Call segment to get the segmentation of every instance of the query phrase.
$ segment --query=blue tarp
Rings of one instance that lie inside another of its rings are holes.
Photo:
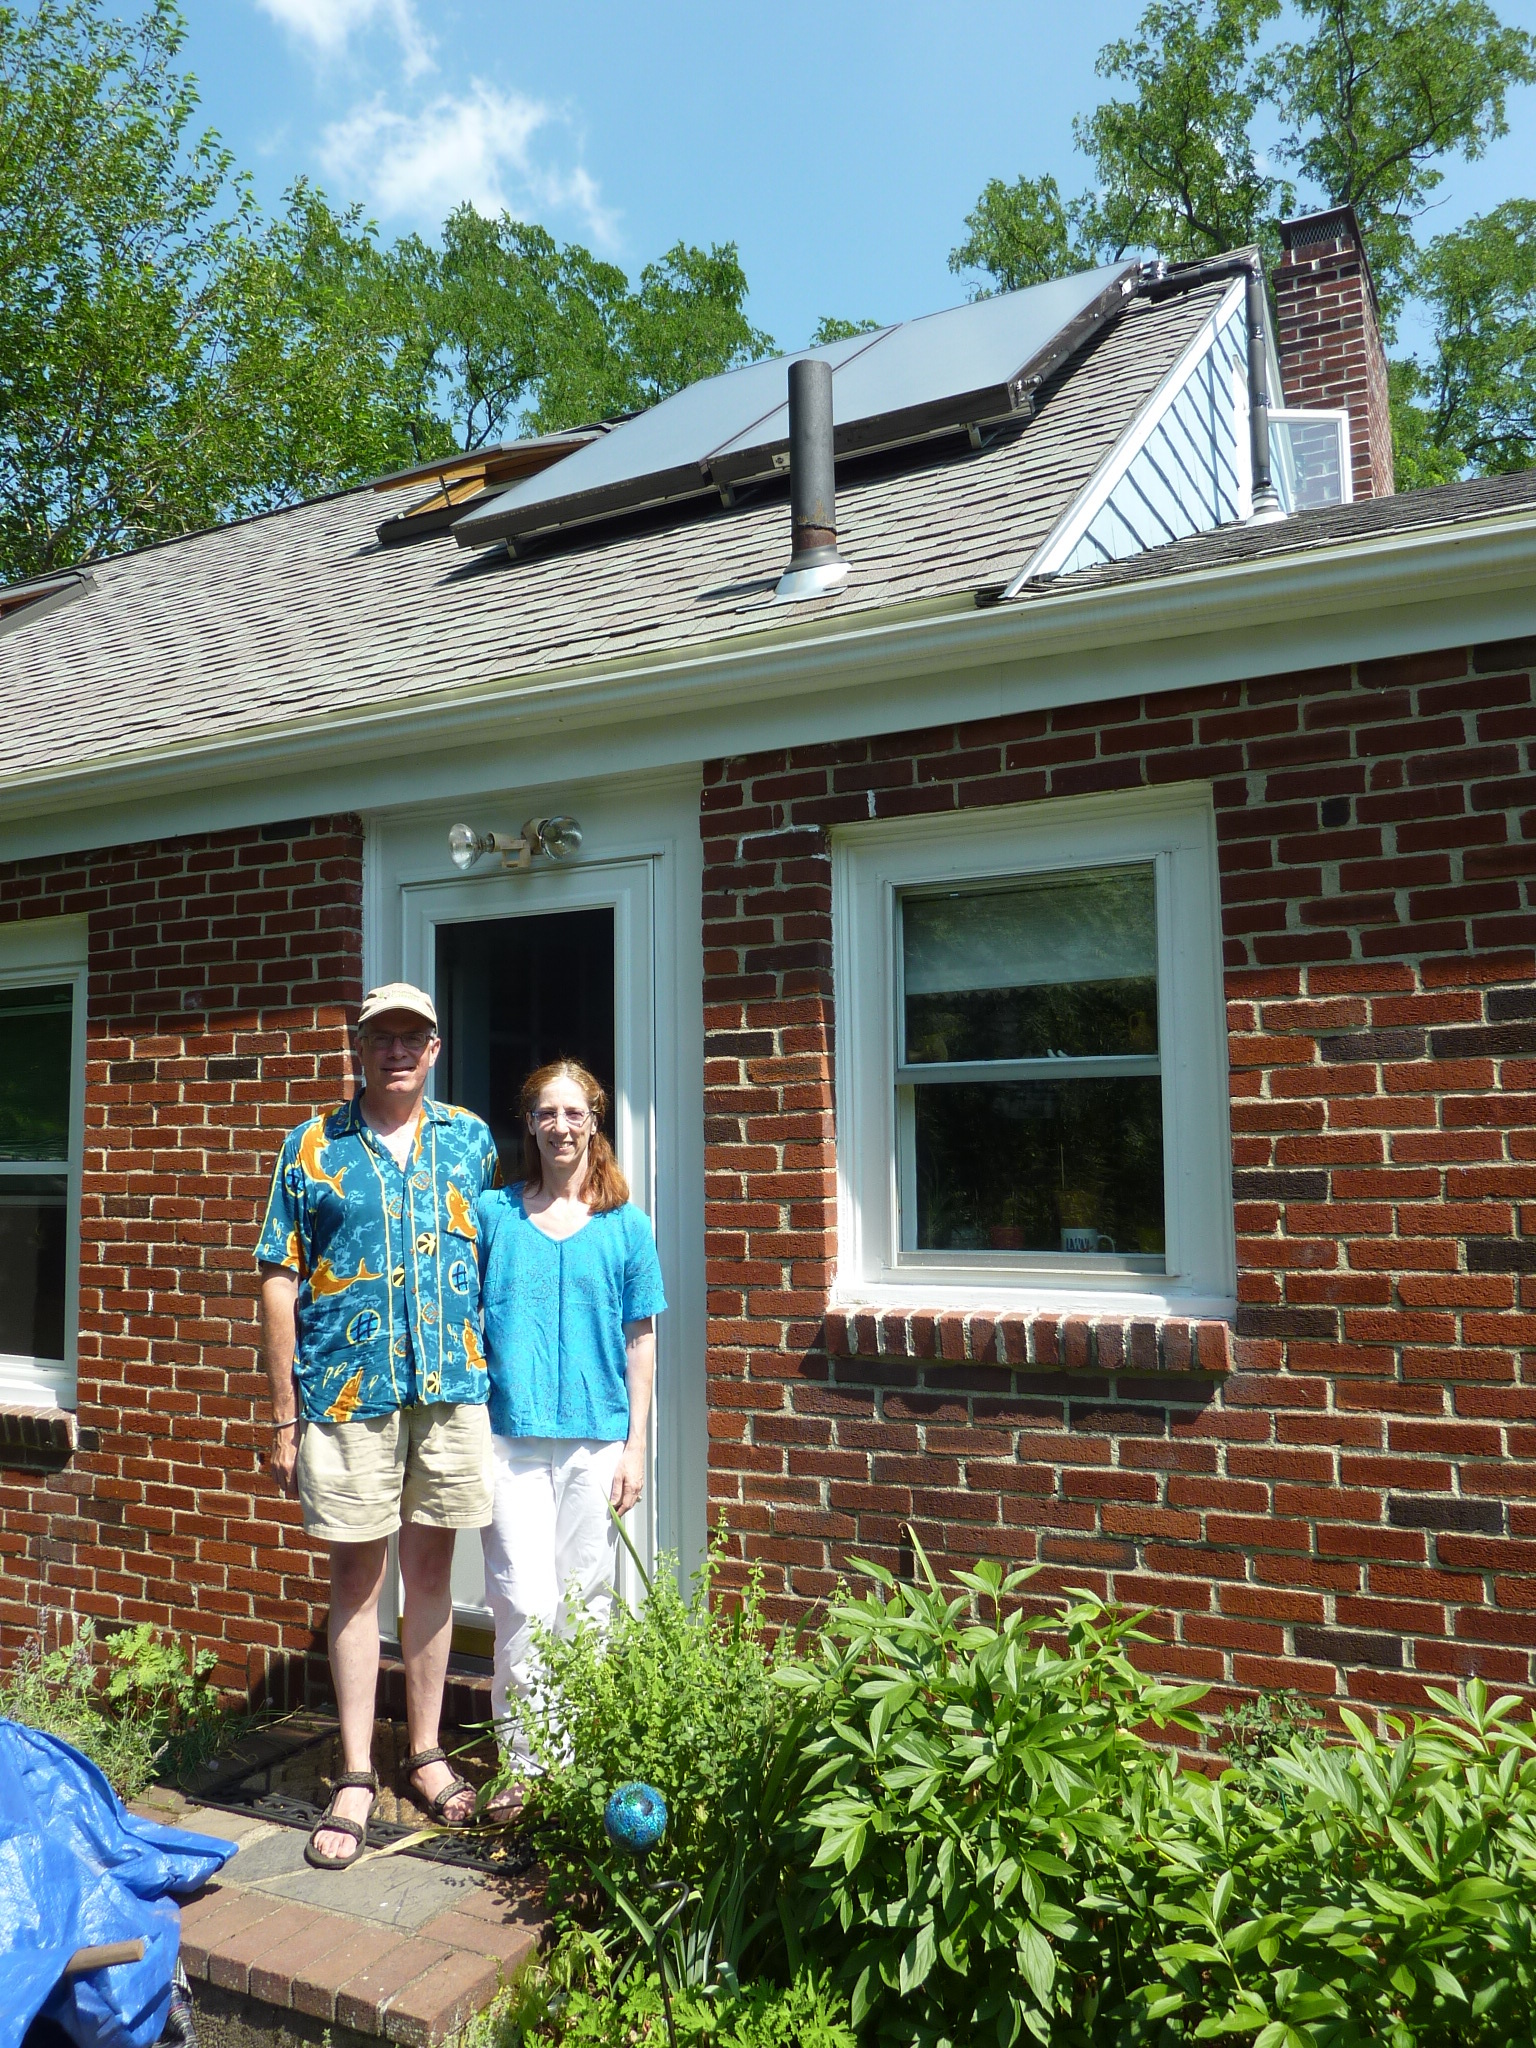
[[[58,2023],[79,2048],[152,2048],[165,2026],[180,1938],[180,1914],[173,1895],[194,1892],[236,1853],[230,1842],[155,1824],[127,1813],[98,1767],[59,1739],[0,1717],[0,2048],[17,2048],[39,2012]],[[77,1949],[136,1938],[147,1944],[143,1960],[61,1981],[62,1967]]]

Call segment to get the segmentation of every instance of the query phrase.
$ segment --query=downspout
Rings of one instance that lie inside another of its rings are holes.
[[[1273,523],[1286,517],[1273,484],[1269,428],[1270,400],[1267,375],[1269,314],[1262,255],[1256,248],[1182,265],[1166,266],[1160,262],[1145,266],[1139,292],[1156,299],[1209,281],[1243,276],[1246,288],[1247,369],[1252,487],[1251,524]]]

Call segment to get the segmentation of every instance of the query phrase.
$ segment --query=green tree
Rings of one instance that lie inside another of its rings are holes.
[[[177,66],[185,29],[171,0],[153,0],[132,24],[109,18],[102,0],[40,0],[29,10],[0,3],[0,581],[42,573],[374,477],[425,458],[646,405],[682,384],[766,352],[773,345],[745,316],[747,285],[734,244],[702,250],[678,244],[631,285],[621,270],[533,226],[457,208],[435,244],[413,235],[387,245],[356,207],[337,212],[318,190],[300,181],[267,218],[217,135],[195,132],[196,86]]]
[[[1519,382],[1529,358],[1528,230],[1515,202],[1420,250],[1414,232],[1453,158],[1474,159],[1507,130],[1508,91],[1536,77],[1536,41],[1504,23],[1484,0],[1292,0],[1287,14],[1280,0],[1151,0],[1132,35],[1107,45],[1097,62],[1100,76],[1132,88],[1075,122],[1074,137],[1092,172],[1087,189],[1066,199],[1053,177],[990,180],[965,222],[967,236],[950,254],[951,269],[972,275],[974,292],[1016,288],[1139,252],[1186,260],[1253,243],[1275,256],[1278,221],[1301,204],[1352,204],[1363,229],[1389,342],[1402,306],[1415,295],[1431,313],[1435,344],[1429,361],[1394,364],[1391,377],[1403,485],[1536,460]]]
[[[1512,200],[1433,240],[1420,257],[1414,271],[1415,289],[1431,315],[1433,345],[1425,362],[1410,360],[1393,364],[1393,420],[1399,488],[1449,481],[1465,473],[1497,474],[1528,467],[1536,460],[1536,201]]]

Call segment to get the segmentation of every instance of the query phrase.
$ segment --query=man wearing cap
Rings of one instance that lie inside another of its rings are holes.
[[[262,1352],[273,1394],[271,1474],[301,1501],[306,1532],[330,1545],[330,1658],[340,1720],[342,1766],[327,1813],[305,1850],[317,1868],[344,1868],[361,1854],[377,1789],[371,1758],[379,1652],[378,1606],[390,1537],[397,1532],[403,1607],[400,1624],[413,1787],[436,1821],[457,1826],[473,1816],[473,1795],[438,1747],[438,1726],[452,1625],[450,1577],[456,1530],[484,1526],[491,1513],[488,1379],[480,1337],[476,1204],[496,1179],[496,1149],[488,1125],[471,1113],[425,1099],[440,1044],[433,1001],[410,984],[390,984],[367,993],[355,1030],[362,1094],[292,1130],[279,1153],[260,1242]]]

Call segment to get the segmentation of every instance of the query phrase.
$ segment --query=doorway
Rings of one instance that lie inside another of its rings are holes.
[[[443,1045],[438,1093],[486,1118],[497,1141],[505,1183],[521,1177],[522,1133],[515,1110],[519,1089],[528,1073],[556,1058],[574,1058],[598,1078],[610,1102],[605,1127],[611,1143],[614,1084],[614,913],[611,905],[436,926],[435,988]]]
[[[549,1059],[568,1055],[589,1066],[609,1095],[605,1129],[637,1203],[655,1224],[654,871],[651,861],[623,861],[405,887],[401,958],[404,977],[432,991],[444,1046],[433,1074],[433,1094],[484,1115],[501,1150],[504,1181],[521,1179],[521,1137],[515,1102],[525,1075]],[[479,1531],[465,1531],[456,1544],[452,1580],[457,1653],[488,1657],[493,1646]],[[648,1571],[658,1549],[658,1462],[676,1465],[659,1441],[668,1431],[652,1413],[650,1483],[625,1525]],[[663,1316],[658,1334],[658,1381],[662,1380],[675,1338]],[[639,1597],[629,1559],[621,1553],[620,1589],[626,1598]],[[665,1273],[671,1255],[668,1231],[656,1229]],[[388,1605],[398,1597],[391,1573]]]
[[[614,908],[604,905],[438,924],[435,928],[434,984],[442,1047],[436,1074],[438,1096],[485,1117],[496,1140],[504,1185],[522,1178],[523,1135],[516,1104],[526,1075],[553,1059],[574,1058],[598,1079],[608,1100],[604,1132],[614,1142],[615,1054]],[[481,1544],[477,1532],[464,1532],[456,1545],[453,1574],[455,1652],[482,1657],[492,1654],[493,1634],[485,1600]]]

